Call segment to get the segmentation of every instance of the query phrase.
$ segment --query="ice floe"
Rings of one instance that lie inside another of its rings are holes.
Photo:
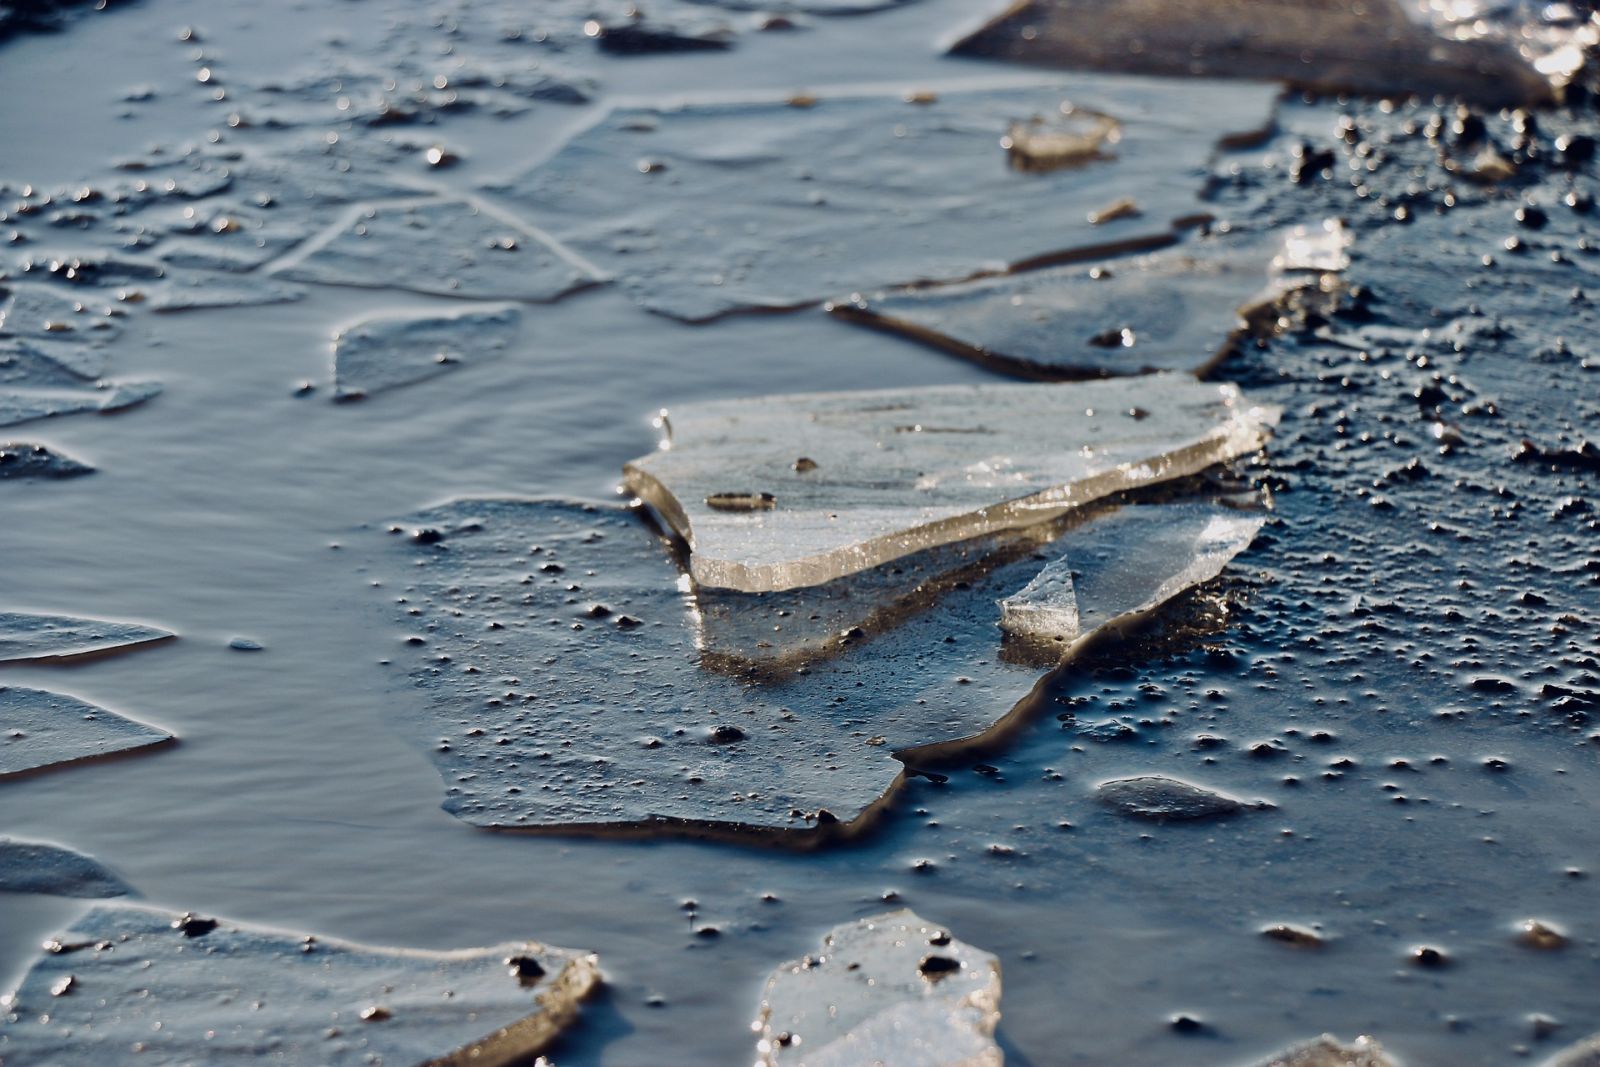
[[[1384,1051],[1379,1043],[1370,1037],[1362,1036],[1347,1046],[1328,1034],[1317,1039],[1294,1046],[1259,1063],[1256,1067],[1395,1067],[1395,1063]]]
[[[66,479],[94,473],[95,467],[43,445],[18,442],[0,443],[0,479]]]
[[[91,857],[53,844],[0,837],[0,892],[45,894],[73,898],[109,898],[129,895],[133,891],[121,878]]]
[[[70,696],[35,689],[13,686],[0,686],[0,778],[48,767],[117,754],[172,742],[173,735]]]
[[[63,1047],[83,1063],[119,1063],[137,1048],[139,1062],[154,1065],[259,1063],[262,1056],[293,1064],[466,1064],[507,1067],[540,1053],[579,1016],[580,1002],[599,984],[597,961],[590,954],[523,941],[457,951],[419,951],[359,945],[131,905],[100,905],[46,944],[0,1018],[0,1059],[16,1067],[59,1063]]]
[[[896,1067],[1000,1067],[1005,1059],[993,1036],[1000,1017],[1001,977],[999,960],[906,909],[838,926],[823,937],[819,950],[782,966],[767,981],[753,1029],[757,1035],[757,1062],[764,1067],[852,1067],[863,1064],[892,1064]]]
[[[0,612],[0,663],[61,660],[127,650],[171,639],[174,635],[167,631],[139,624],[14,612]]]

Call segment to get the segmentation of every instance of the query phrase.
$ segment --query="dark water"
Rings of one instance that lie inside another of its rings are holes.
[[[747,1063],[760,981],[838,922],[884,910],[886,893],[1003,960],[1002,1042],[1012,1064],[1233,1064],[1321,1032],[1374,1034],[1411,1065],[1512,1063],[1599,1028],[1597,908],[1596,570],[1593,468],[1561,457],[1597,425],[1594,336],[1589,221],[1561,201],[1593,186],[1591,164],[1555,167],[1557,126],[1590,129],[1587,116],[1547,117],[1544,160],[1501,189],[1471,186],[1438,170],[1422,131],[1435,109],[1355,109],[1357,134],[1341,140],[1332,103],[1286,106],[1277,141],[1218,160],[1208,207],[1245,229],[1347,214],[1358,232],[1350,283],[1370,289],[1324,327],[1241,347],[1210,372],[1286,409],[1268,458],[1235,466],[1273,492],[1277,519],[1221,580],[1140,632],[1098,646],[1061,676],[1051,706],[1004,748],[954,762],[945,784],[912,780],[865,839],[813,854],[694,841],[533,838],[480,832],[442,812],[440,776],[394,725],[424,699],[407,685],[396,632],[355,557],[371,526],[459,496],[609,497],[623,462],[655,446],[648,415],[663,406],[738,395],[996,380],[973,363],[809,310],[690,326],[639,310],[620,286],[524,307],[506,354],[352,405],[329,403],[332,333],[379,314],[454,314],[463,301],[394,289],[314,286],[296,303],[165,314],[134,308],[110,352],[117,377],[162,381],[162,395],[125,414],[43,420],[3,431],[98,467],[90,478],[0,482],[0,593],[6,609],[139,620],[180,635],[165,646],[67,667],[6,666],[3,682],[69,693],[176,733],[176,748],[0,784],[0,833],[59,842],[95,855],[154,903],[377,944],[450,948],[528,937],[599,952],[610,988],[554,1056],[562,1064]],[[210,62],[226,87],[262,82],[331,54],[378,61],[449,44],[421,14],[399,26],[369,5],[229,9],[155,0],[83,19],[64,35],[17,38],[0,50],[0,179],[49,187],[104,179],[111,162],[227,127],[196,66]],[[937,56],[936,42],[976,20],[968,4],[930,0],[864,21],[815,19],[802,32],[745,32],[727,53],[602,59],[578,44],[552,59],[597,76],[596,103],[455,114],[412,132],[463,156],[453,169],[380,156],[375,179],[460,195],[521,219],[491,187],[551,155],[610,100],[634,104],[870,86],[937,90],[1049,79]],[[1165,772],[1274,804],[1227,821],[1151,826],[1104,810],[1092,791],[1106,777]],[[8,986],[79,904],[18,894],[0,915],[0,976]],[[75,229],[30,220],[10,259],[83,243]],[[1572,944],[1546,953],[1519,944],[1515,924],[1532,916],[1566,928]],[[1331,152],[1332,181],[1288,179],[1300,136]],[[1279,922],[1316,927],[1327,944],[1303,951],[1258,933]],[[1244,108],[1215,118],[1218,135],[1259,124]],[[1518,223],[1513,212],[1536,201],[1549,216],[1542,230]],[[1151,91],[1107,78],[1101,93],[1114,102]],[[1378,155],[1364,196],[1343,177]],[[330,226],[346,208],[313,203],[306,217]],[[1416,946],[1441,949],[1448,966],[1416,966]],[[1534,1013],[1560,1022],[1552,1039],[1535,1041]],[[1198,1034],[1171,1028],[1178,1012],[1204,1021]],[[240,635],[265,646],[250,655],[227,647]],[[1515,132],[1489,116],[1506,151]],[[1073,220],[1104,202],[1071,202]]]

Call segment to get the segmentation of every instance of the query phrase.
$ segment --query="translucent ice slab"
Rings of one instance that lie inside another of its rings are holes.
[[[1261,447],[1278,412],[1252,403],[1231,385],[1204,383],[1176,374],[1074,384],[959,386],[739,399],[687,406],[665,414],[662,449],[625,465],[626,485],[665,517],[690,548],[690,572],[701,585],[750,591],[779,590],[825,582],[929,547],[1042,521],[1107,494],[1182,476]]]
[[[63,1048],[71,1048],[76,1063],[129,1063],[130,1049],[139,1049],[135,1061],[153,1066],[259,1064],[264,1056],[285,1064],[351,1065],[380,1063],[507,1067],[538,1054],[578,1015],[579,1003],[600,979],[591,955],[525,941],[458,951],[424,951],[371,947],[132,906],[102,904],[50,942],[8,1003],[9,1014],[0,1025],[0,1056],[9,1067],[59,1064]]]
[[[891,1064],[895,1067],[1000,1067],[1005,1057],[992,1037],[1000,1018],[1001,974],[997,957],[960,941],[906,909],[836,927],[824,937],[819,952],[781,966],[768,980],[755,1023],[759,1067],[854,1067],[866,1064]]]
[[[41,690],[11,686],[0,686],[0,778],[57,765],[97,758],[172,742],[172,735],[72,697]]]
[[[10,662],[59,660],[129,649],[171,639],[174,635],[166,631],[138,624],[0,611],[0,663]]]

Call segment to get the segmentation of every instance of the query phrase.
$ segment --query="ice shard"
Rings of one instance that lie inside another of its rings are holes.
[[[958,41],[950,51],[958,55],[1011,60],[1059,68],[1202,77],[1281,79],[1296,87],[1326,92],[1449,94],[1495,105],[1535,104],[1552,100],[1562,74],[1519,49],[1519,34],[1467,34],[1459,27],[1436,27],[1425,17],[1426,5],[1405,0],[1202,0],[1178,4],[1157,0],[1019,0],[999,16]],[[1484,24],[1469,17],[1463,25]]]
[[[130,649],[171,639],[174,635],[167,631],[139,624],[13,612],[0,612],[0,663],[34,661],[56,661]]]
[[[526,941],[455,951],[422,951],[366,946],[129,905],[100,905],[50,942],[9,999],[9,1014],[0,1018],[0,1058],[10,1067],[39,1067],[60,1063],[61,1049],[70,1047],[79,1063],[125,1063],[132,1049],[138,1062],[155,1066],[257,1064],[265,1057],[281,1063],[329,1065],[386,1064],[503,1067],[530,1061],[578,1017],[581,1002],[600,982],[596,960],[589,954]]]
[[[743,308],[795,307],[866,288],[965,278],[1044,258],[1170,242],[1173,222],[1205,212],[1199,196],[1203,168],[1225,134],[1262,127],[1272,108],[1271,92],[1260,86],[1223,83],[1173,87],[1146,82],[1107,87],[1084,78],[1042,87],[944,91],[933,102],[909,103],[897,94],[823,96],[806,108],[780,102],[703,104],[675,108],[614,110],[541,165],[495,189],[571,248],[613,274],[646,308],[694,322]],[[1001,141],[1016,124],[1067,112],[1104,115],[1118,135],[1073,166],[1021,169],[1009,166]],[[1136,198],[1144,214],[1093,225],[1089,212],[1128,195]]]
[[[763,1067],[852,1067],[863,1064],[892,1064],[896,1067],[1000,1067],[1005,1059],[993,1036],[1000,1017],[1001,977],[999,960],[905,909],[835,927],[823,938],[819,951],[783,965],[768,979],[753,1029],[757,1033],[757,1063]]]
[[[73,898],[108,898],[128,895],[133,891],[121,878],[90,856],[51,844],[0,837],[0,892],[45,894]]]
[[[329,239],[275,272],[288,279],[334,285],[403,289],[423,293],[485,300],[552,301],[598,280],[593,271],[528,228],[504,221],[462,201],[428,201],[405,206],[360,206],[338,226]]]
[[[0,479],[40,479],[57,480],[78,477],[93,473],[95,468],[90,465],[43,445],[27,443],[0,443]]]
[[[1070,380],[1166,370],[1203,373],[1225,356],[1242,332],[1241,308],[1269,298],[1269,267],[1278,243],[1270,237],[1224,235],[1197,239],[1153,253],[1008,274],[951,285],[907,287],[831,302],[828,310],[843,318],[903,335],[1007,374],[1042,380]]]
[[[1069,642],[1076,639],[1080,632],[1078,605],[1072,577],[1072,568],[1066,559],[1049,562],[1022,590],[1000,601],[1000,627],[1010,633],[1021,635],[1031,639]]]
[[[1132,537],[1166,532],[1161,506],[1080,508],[972,560],[945,545],[928,564],[915,559],[790,594],[722,594],[718,610],[745,621],[734,633],[759,632],[814,613],[821,621],[772,635],[794,643],[737,657],[708,642],[700,595],[667,541],[632,509],[556,501],[478,500],[445,505],[394,524],[372,573],[391,606],[397,652],[415,692],[398,691],[392,703],[399,730],[428,752],[445,782],[447,811],[478,826],[546,832],[665,832],[718,837],[779,837],[796,844],[818,843],[862,829],[899,780],[905,764],[964,750],[1033,711],[1039,679],[1075,649],[1053,645],[1048,656],[1004,654],[996,602],[1024,587],[1052,555],[1083,560],[1084,635],[1148,608],[1152,591],[1194,568],[1190,555],[1127,554],[1137,578],[1095,565]],[[920,579],[909,589],[891,571],[903,566]]]
[[[780,590],[823,583],[934,546],[1041,521],[1108,494],[1173,479],[1260,448],[1277,417],[1276,410],[1254,404],[1231,385],[1201,383],[1186,375],[1169,374],[1071,384],[959,386],[727,400],[683,407],[663,415],[662,448],[625,466],[625,485],[659,512],[690,548],[690,572],[700,585],[750,591]]]
[[[347,400],[428,379],[458,367],[499,356],[514,339],[521,315],[514,307],[444,316],[422,317],[385,317],[367,320],[339,332],[335,338],[334,378],[335,400]]]
[[[12,686],[0,686],[0,778],[53,766],[103,757],[173,742],[173,735],[72,697],[41,690]]]

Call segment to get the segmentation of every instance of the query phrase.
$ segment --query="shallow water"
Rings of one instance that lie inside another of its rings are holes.
[[[1012,1064],[1232,1065],[1325,1030],[1374,1033],[1413,1066],[1502,1063],[1600,1028],[1598,747],[1540,685],[1593,692],[1596,605],[1586,514],[1549,518],[1566,496],[1593,497],[1593,475],[1509,464],[1517,437],[1595,426],[1588,312],[1566,308],[1567,274],[1588,267],[1544,263],[1539,300],[1525,298],[1506,252],[1497,288],[1468,294],[1469,267],[1514,227],[1508,199],[1491,225],[1382,230],[1355,276],[1376,288],[1395,327],[1437,326],[1428,313],[1476,301],[1530,318],[1518,340],[1433,354],[1449,373],[1478,374],[1507,410],[1498,422],[1459,415],[1465,443],[1445,458],[1412,391],[1434,368],[1302,338],[1230,356],[1215,372],[1287,407],[1269,476],[1282,518],[1222,579],[1159,626],[1107,645],[1059,681],[1059,704],[998,751],[950,766],[947,784],[912,780],[865,840],[811,855],[705,842],[538,838],[480,832],[445,813],[430,758],[395,729],[397,704],[422,701],[397,664],[401,637],[352,547],[387,521],[458,496],[609,497],[624,462],[653,448],[655,409],[728,396],[999,380],[975,365],[814,310],[689,326],[639,310],[619,287],[526,307],[504,355],[354,404],[330,403],[333,333],[381,314],[455,314],[462,301],[390,290],[312,287],[298,303],[128,317],[114,350],[113,374],[166,386],[140,409],[28,423],[7,433],[98,467],[90,478],[0,481],[0,596],[5,610],[142,621],[180,635],[167,644],[85,664],[4,666],[0,682],[67,693],[178,734],[176,747],[0,783],[0,834],[60,843],[93,855],[156,904],[373,944],[453,949],[526,937],[599,952],[609,988],[555,1054],[559,1064],[746,1063],[763,979],[838,923],[884,910],[886,893],[1003,961],[1002,1041]],[[366,5],[227,10],[181,0],[146,0],[0,49],[0,99],[28,102],[0,115],[1,180],[51,185],[93,178],[150,142],[199,138],[218,121],[176,31],[192,22],[230,79],[271,78],[340,32],[361,45],[375,15]],[[1037,79],[938,55],[934,44],[982,14],[955,0],[931,0],[864,20],[816,20],[800,33],[746,33],[728,53],[613,59],[579,53],[612,98],[638,103],[870,83],[910,89]],[[482,195],[480,184],[524,171],[598,114],[594,107],[541,105],[510,119],[471,113],[425,129],[463,154],[454,169],[396,168],[406,182]],[[1153,826],[1108,813],[1093,798],[1100,780],[1161,772],[1276,805],[1222,822]],[[81,909],[53,897],[9,896],[0,919],[0,987],[12,987],[40,941]],[[1321,216],[1340,196],[1272,185],[1270,197],[1222,197],[1217,211]],[[1515,943],[1513,924],[1530,916],[1565,925],[1574,943],[1541,953]],[[1278,923],[1323,924],[1329,944],[1301,952],[1256,933]],[[1408,239],[1459,250],[1429,282]],[[1418,943],[1444,948],[1452,965],[1432,971],[1407,962]],[[1285,118],[1331,140],[1332,107]],[[1564,215],[1545,240],[1572,250],[1584,222]],[[1555,321],[1577,353],[1539,362]],[[1418,456],[1434,477],[1373,482]],[[122,93],[143,83],[159,91],[122,120]],[[1555,1039],[1534,1044],[1533,1012],[1560,1020]],[[1175,1012],[1203,1020],[1199,1034],[1170,1028]],[[1108,718],[1130,730],[1086,732]]]

